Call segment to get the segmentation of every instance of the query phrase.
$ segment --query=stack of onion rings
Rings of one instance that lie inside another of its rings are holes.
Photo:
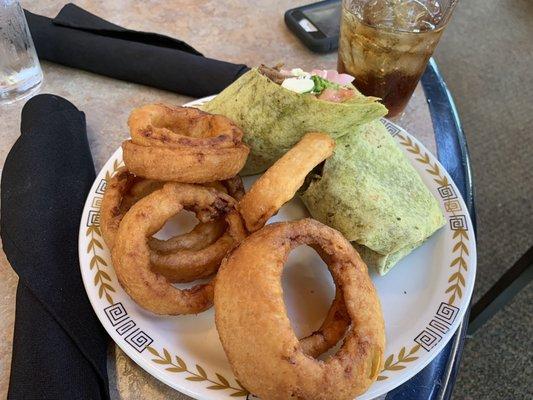
[[[193,210],[197,214],[213,220],[223,217],[228,225],[227,233],[232,239],[231,247],[235,246],[247,235],[240,217],[234,209],[235,200],[227,194],[203,186],[178,183],[167,183],[159,190],[155,191],[136,202],[122,218],[116,236],[112,250],[113,263],[119,282],[134,301],[142,307],[157,314],[168,314],[172,315],[200,313],[212,305],[213,293],[212,282],[181,290],[172,286],[170,280],[152,268],[152,252],[149,247],[147,238],[159,230],[169,218],[186,208]],[[188,274],[195,267],[190,264]]]
[[[172,282],[188,282],[207,277],[216,272],[223,258],[235,243],[232,236],[227,230],[227,222],[222,217],[211,222],[210,215],[201,216],[201,212],[197,215],[203,219],[191,232],[165,240],[150,238],[152,268]],[[137,201],[163,186],[163,182],[147,180],[135,177],[124,167],[118,170],[109,182],[102,202],[100,223],[104,239],[111,250],[114,246],[115,240],[119,225],[124,216]],[[240,177],[235,177],[226,181],[213,183],[206,185],[228,194],[237,200],[243,196],[244,191]]]
[[[274,215],[282,205],[293,198],[296,192],[302,185],[308,173],[317,165],[332,155],[335,144],[334,140],[328,135],[324,133],[308,133],[299,142],[277,161],[257,180],[236,207],[243,217],[246,227],[251,233],[264,226],[268,219]]]
[[[385,346],[384,323],[379,301],[365,265],[349,242],[338,232],[314,220],[306,219],[300,221],[271,224],[250,236],[224,260],[218,273],[215,288],[215,321],[220,338],[233,370],[241,383],[254,394],[265,399],[277,399],[350,400],[362,393],[375,381],[380,370]],[[282,294],[281,277],[284,262],[290,250],[302,244],[309,244],[317,250],[326,263],[342,296],[336,299],[341,299],[352,323],[339,352],[325,361],[319,361],[304,353],[303,347],[295,336],[286,312]]]
[[[203,183],[228,179],[234,176],[243,168],[250,149],[242,142],[243,131],[227,118],[220,115],[213,115],[194,108],[176,107],[160,104],[150,104],[136,109],[131,113],[128,123],[130,129],[131,139],[123,143],[124,162],[132,174],[149,179],[190,183]]]

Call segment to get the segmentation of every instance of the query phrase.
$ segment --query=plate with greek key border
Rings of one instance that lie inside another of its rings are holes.
[[[476,247],[472,224],[464,202],[455,184],[439,162],[421,143],[403,129],[386,120],[382,120],[388,130],[438,201],[446,218],[446,224],[421,246],[406,257],[385,276],[381,277],[372,271],[371,276],[381,299],[386,327],[387,343],[383,368],[376,382],[359,399],[371,399],[388,392],[406,381],[417,373],[437,355],[454,334],[470,302],[476,272]],[[82,216],[79,235],[79,255],[82,278],[91,304],[104,327],[115,342],[126,354],[149,373],[173,388],[196,399],[215,400],[239,398],[250,399],[255,398],[235,379],[220,343],[214,323],[213,308],[199,315],[185,316],[156,316],[140,308],[123,290],[117,280],[108,249],[102,237],[99,224],[100,208],[107,181],[123,163],[120,147],[104,165],[89,193]],[[319,327],[334,295],[334,287],[331,277],[318,256],[311,249],[302,246],[291,253],[286,264],[282,281],[287,311],[296,334],[300,337],[310,333]],[[164,238],[190,230],[196,221],[191,215],[185,213],[173,218],[156,236]],[[283,207],[271,221],[292,220],[309,216],[300,199],[295,198]],[[206,98],[187,104],[193,107],[202,104],[211,98]],[[247,177],[243,181],[248,188],[255,178]]]

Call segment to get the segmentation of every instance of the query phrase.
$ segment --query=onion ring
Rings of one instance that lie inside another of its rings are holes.
[[[334,300],[320,328],[308,336],[300,339],[300,343],[303,353],[315,358],[327,351],[338,343],[340,339],[344,336],[347,330],[350,326],[351,320],[346,309],[341,291],[337,288]]]
[[[225,116],[210,114],[194,108],[176,107],[160,104],[150,104],[133,110],[128,121],[132,139],[123,143],[124,162],[130,171],[136,175],[150,179],[191,183],[203,183],[228,179],[234,176],[243,168],[250,149],[242,142],[243,131]]]
[[[223,262],[216,279],[214,299],[215,307],[215,321],[222,344],[234,372],[243,386],[260,398],[272,400],[295,398],[303,400],[350,400],[362,393],[376,380],[381,366],[385,345],[384,323],[379,300],[364,263],[349,242],[338,232],[314,220],[306,219],[298,221],[271,224],[248,237]],[[315,248],[326,263],[338,288],[342,293],[346,309],[352,324],[339,351],[325,361],[319,361],[305,354],[291,327],[282,297],[281,276],[284,262],[290,250],[302,244],[308,244]]]
[[[225,222],[222,218],[217,220],[197,224],[190,232],[170,238],[165,240],[159,239],[153,237],[149,238],[149,245],[151,249],[161,254],[165,254],[174,253],[183,250],[200,250],[212,244],[223,235],[227,227]]]
[[[151,251],[152,269],[163,275],[172,282],[189,282],[206,277],[216,272],[222,259],[233,246],[235,233],[227,231],[228,225],[223,217],[214,221],[209,221],[210,215],[203,216],[197,213],[197,217],[201,220],[191,232],[165,240],[153,238],[148,239]],[[142,198],[163,186],[163,182],[147,180],[135,177],[124,167],[119,169],[109,182],[103,200],[101,210],[101,224],[103,237],[109,248],[113,247],[120,222],[132,205]],[[224,181],[205,184],[238,199],[243,196],[244,190],[240,176]]]
[[[234,209],[235,200],[228,195],[203,186],[177,183],[167,183],[163,187],[140,200],[132,206],[120,223],[112,253],[113,263],[119,282],[134,301],[142,307],[154,313],[174,315],[199,313],[207,309],[212,305],[213,293],[213,282],[194,286],[190,289],[176,289],[164,276],[153,271],[150,264],[151,251],[148,245],[147,237],[151,236],[165,224],[166,220],[187,207],[198,213],[202,211],[205,215],[210,215],[213,220],[225,216],[229,226],[228,231],[234,234],[234,245],[244,238],[240,236],[244,230],[240,217]]]
[[[165,240],[150,238],[149,242],[151,249],[163,254],[174,253],[181,250],[201,250],[212,244],[221,237],[226,229],[226,225],[225,220],[221,219],[215,221],[200,223],[196,225],[191,232]],[[242,179],[238,176],[227,180],[219,182],[213,182],[203,185],[208,187],[212,187],[221,192],[226,193],[238,201],[245,195]]]
[[[154,191],[162,188],[164,182],[139,178],[130,173],[126,167],[120,167],[108,182],[103,198],[100,213],[100,224],[104,239],[109,249],[113,247],[114,241],[120,222],[127,211],[139,200]],[[150,238],[150,246],[153,250],[166,253],[182,250],[199,250],[212,243],[222,235],[226,227],[225,221],[223,219],[215,221],[200,222],[190,232],[165,240]],[[237,176],[225,181],[208,183],[203,186],[211,187],[228,194],[238,201],[245,194],[241,178]]]
[[[227,226],[227,218],[237,218],[234,216],[227,216],[226,221],[222,219],[198,224],[189,234],[179,236],[163,241],[153,238],[148,239],[152,250],[151,257],[152,269],[164,276],[172,282],[189,282],[210,276],[217,271],[223,258],[235,246],[235,237],[245,237],[247,233],[244,228],[238,232],[232,231],[241,225],[236,222]],[[243,196],[244,190],[240,176],[225,181],[210,183],[209,186],[238,199]],[[196,245],[186,249],[183,242],[200,242],[204,243],[202,247]],[[207,241],[203,241],[202,235],[206,230],[208,234]],[[164,247],[164,252],[156,250]]]
[[[150,259],[153,270],[158,273],[166,277],[170,282],[177,283],[190,282],[199,279],[205,278],[217,272],[222,260],[226,255],[236,244],[236,237],[239,241],[247,235],[239,215],[236,212],[226,217],[226,222],[231,219],[235,219],[228,227],[226,231],[220,238],[210,245],[200,250],[182,250],[176,253],[164,254],[156,252],[151,252]]]
[[[126,167],[120,167],[107,183],[102,202],[100,213],[100,226],[104,240],[110,250],[114,247],[116,234],[118,230],[120,222],[125,214],[131,207],[135,203],[141,198],[158,189],[163,186],[163,182],[145,180],[136,177],[130,173]]]
[[[268,219],[274,215],[281,207],[285,203],[294,197],[295,193],[303,184],[306,176],[314,167],[332,155],[335,143],[331,137],[323,133],[307,133],[298,143],[279,159],[256,181],[236,207],[244,219],[247,230],[253,233],[264,226]]]
[[[308,133],[290,150],[272,166],[254,183],[249,191],[238,204],[237,208],[241,214],[249,231],[255,231],[264,226],[267,220],[276,213],[283,204],[291,199],[304,181],[306,176],[313,168],[332,154],[335,143],[328,135],[321,133]],[[336,344],[344,335],[350,324],[350,320],[343,303],[341,294],[336,293],[336,297],[321,327],[316,332],[300,340],[305,354],[315,357],[323,353]]]

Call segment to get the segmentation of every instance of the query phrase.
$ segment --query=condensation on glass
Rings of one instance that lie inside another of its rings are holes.
[[[388,116],[392,117],[401,113],[407,104],[438,42],[456,4],[456,0],[343,0],[339,46],[338,70],[355,76],[355,85],[363,94],[380,98],[389,111]]]
[[[42,71],[39,62],[21,5],[18,1],[12,0],[0,0],[0,104],[10,103],[28,96],[36,92],[39,88],[43,79]]]

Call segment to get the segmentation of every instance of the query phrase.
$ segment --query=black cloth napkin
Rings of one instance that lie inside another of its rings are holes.
[[[85,114],[63,98],[52,95],[39,95],[28,101],[22,111],[21,134],[7,157],[1,179],[0,233],[7,258],[19,277],[10,384],[8,399],[104,399],[109,398],[106,363],[106,353],[108,338],[92,309],[82,283],[78,258],[78,233],[83,206],[88,192],[95,178],[95,171],[86,135]]]
[[[245,66],[207,58],[190,46],[182,41],[158,34],[129,30],[106,21],[72,4],[67,4],[54,19],[48,18],[25,11],[27,20],[38,55],[42,59],[123,80],[147,85],[195,97],[202,97],[218,93],[249,69]]]

